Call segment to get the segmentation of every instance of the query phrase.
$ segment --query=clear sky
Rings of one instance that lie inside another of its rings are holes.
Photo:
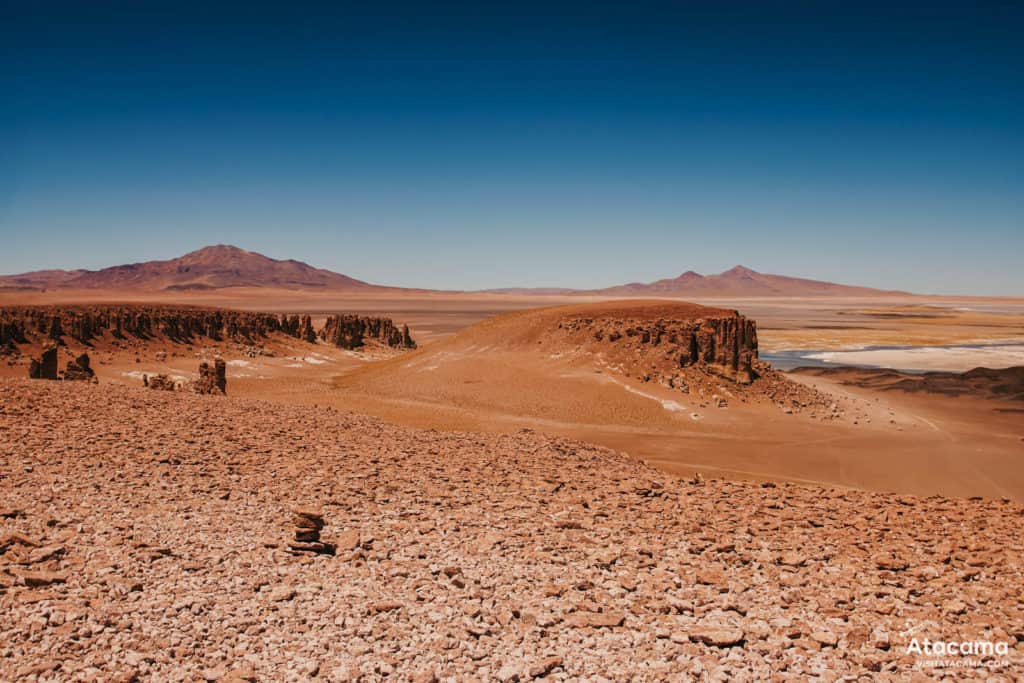
[[[376,283],[426,287],[601,286],[675,276],[688,269],[716,273],[740,262],[756,270],[913,291],[1024,296],[1024,15],[1020,2],[685,2],[263,3],[45,2],[5,3],[0,34],[0,273],[54,267],[97,267],[176,256],[207,244],[230,243],[278,258],[296,258]]]

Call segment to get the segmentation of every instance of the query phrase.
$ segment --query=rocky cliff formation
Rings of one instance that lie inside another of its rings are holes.
[[[301,319],[300,328],[296,335],[300,338],[309,343],[315,343],[317,338],[316,333],[313,328],[311,318],[309,315],[303,315]]]
[[[227,339],[248,342],[265,336],[271,332],[288,332],[290,319],[286,316],[227,310],[161,306],[133,305],[129,306],[61,306],[11,307],[0,310],[0,345],[29,342],[33,337],[44,337],[57,342],[65,335],[85,344],[108,332],[116,338],[133,337],[144,339],[160,335],[172,341],[188,341],[199,336],[217,340]],[[293,316],[295,322],[293,336],[298,336],[298,316]]]
[[[86,345],[98,337],[109,335],[117,339],[132,338],[143,340],[159,337],[172,342],[185,343],[204,338],[214,341],[230,341],[251,344],[273,333],[278,333],[313,343],[318,337],[343,348],[358,348],[373,338],[390,347],[416,348],[406,325],[400,331],[389,318],[346,315],[331,316],[322,330],[315,330],[310,315],[287,315],[218,309],[146,305],[122,305],[118,306],[38,306],[8,307],[0,309],[0,347],[10,348],[18,344],[64,342],[66,336]]]
[[[695,367],[743,384],[749,384],[755,377],[754,363],[757,359],[757,335],[755,322],[733,311],[720,311],[716,309],[707,309],[694,317],[603,316],[597,317],[583,315],[567,317],[558,324],[563,333],[576,337],[590,337],[589,341],[606,344],[609,349],[629,349],[626,354],[612,352],[614,356],[627,355],[643,366],[656,369],[659,374],[670,377],[682,368]]]
[[[560,355],[589,354],[610,371],[679,390],[715,407],[726,408],[732,402],[771,401],[788,413],[809,411],[822,419],[835,419],[839,412],[832,397],[811,387],[791,381],[759,359],[756,323],[733,310],[647,300],[635,302],[611,302],[568,307],[548,325],[557,329],[539,338],[539,349]],[[551,316],[559,314],[559,309],[552,309]]]
[[[341,348],[350,349],[360,348],[372,339],[390,347],[415,349],[416,345],[412,339],[406,324],[400,331],[390,318],[356,316],[358,315],[335,315],[327,318],[324,328],[320,331],[319,336],[327,342]]]

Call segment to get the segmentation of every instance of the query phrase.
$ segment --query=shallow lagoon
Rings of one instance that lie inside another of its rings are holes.
[[[1013,341],[941,346],[866,346],[862,348],[838,350],[800,349],[760,353],[761,358],[781,370],[790,370],[797,367],[832,367],[843,366],[867,368],[890,368],[910,372],[944,371],[963,372],[976,367],[1001,368],[1024,365],[1024,341]]]

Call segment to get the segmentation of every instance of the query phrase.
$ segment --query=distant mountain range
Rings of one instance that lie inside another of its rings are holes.
[[[230,245],[218,245],[203,248],[170,260],[141,262],[95,270],[44,270],[0,277],[0,287],[29,290],[56,289],[84,289],[170,291],[206,290],[233,287],[253,287],[374,291],[378,289],[396,291],[400,289],[375,285],[295,260],[278,260]],[[718,274],[705,276],[689,270],[677,277],[646,283],[635,282],[601,289],[527,288],[492,289],[484,292],[529,295],[553,295],[711,297],[842,296],[868,296],[902,294],[906,293],[756,272],[742,265]]]
[[[648,283],[635,282],[606,288],[586,290],[547,288],[518,288],[487,290],[496,293],[521,294],[622,296],[718,297],[823,296],[868,296],[908,294],[904,292],[838,284],[829,282],[771,274],[760,273],[744,266],[738,265],[719,274],[703,275],[689,270],[674,278],[667,278]]]
[[[196,290],[232,287],[261,287],[337,289],[369,289],[375,286],[348,276],[317,268],[296,260],[278,260],[230,245],[218,245],[203,248],[170,260],[152,261],[115,266],[94,271],[84,270],[47,270],[9,276],[0,276],[0,286],[40,289],[130,289],[153,290]]]

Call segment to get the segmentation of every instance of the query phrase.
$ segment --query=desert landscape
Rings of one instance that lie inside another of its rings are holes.
[[[990,496],[1024,500],[1024,431],[1020,417],[1024,342],[1024,299],[918,296],[839,286],[805,281],[772,275],[765,286],[744,268],[711,280],[740,279],[726,288],[731,296],[709,297],[684,287],[655,299],[603,295],[592,291],[552,294],[436,291],[377,286],[290,261],[279,261],[229,246],[202,248],[173,262],[146,263],[78,275],[8,276],[0,301],[21,302],[39,317],[184,306],[197,310],[250,311],[271,321],[206,336],[209,321],[194,322],[200,335],[119,336],[115,329],[99,329],[89,338],[32,334],[39,321],[25,323],[29,333],[0,370],[9,377],[25,377],[31,357],[56,340],[67,359],[90,351],[98,380],[139,386],[144,375],[166,375],[185,383],[197,373],[198,364],[224,358],[232,396],[328,406],[369,414],[409,427],[504,432],[528,428],[604,445],[683,477],[700,474],[763,481],[797,481],[921,495]],[[735,344],[745,359],[740,383],[735,369],[706,371],[704,357],[680,369],[680,357],[692,352],[677,326],[689,318],[730,320],[738,312],[752,327],[746,341],[731,333],[717,342]],[[408,338],[356,345],[322,333],[329,316],[340,315],[380,319]],[[910,382],[926,371],[962,373],[994,361],[992,375],[961,382],[956,392],[939,382],[899,384],[901,371]],[[118,289],[126,271],[132,271],[132,286]],[[255,286],[262,272],[268,285]],[[733,296],[742,285],[747,297]]]
[[[0,30],[0,434],[0,683],[825,683],[1024,682],[1024,138],[1020,74],[1024,72],[1024,5],[1017,3],[516,2],[7,2]]]
[[[965,349],[1012,348],[1024,338],[1020,300],[946,300],[902,294],[761,292],[761,296],[694,297],[670,291],[645,299],[596,293],[456,292],[383,288],[230,247],[213,247],[166,262],[85,274],[6,277],[0,317],[3,477],[0,597],[8,613],[0,669],[11,680],[570,680],[811,679],[842,671],[889,679],[928,670],[908,648],[918,628],[948,637],[1006,643],[963,674],[1012,681],[1023,636],[1020,518],[1024,515],[1024,375],[1020,366],[966,372],[852,367],[827,362],[781,371],[763,359],[796,348],[837,354],[902,341],[904,347]]]

